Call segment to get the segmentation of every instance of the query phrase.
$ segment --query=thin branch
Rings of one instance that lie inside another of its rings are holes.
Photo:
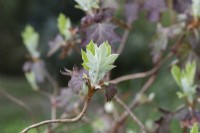
[[[156,77],[156,75],[152,75],[147,81],[137,94],[138,95],[143,95],[153,83],[155,81]],[[130,107],[131,109],[138,105],[138,101],[139,102],[137,98],[138,97],[135,97],[130,104]]]
[[[124,81],[138,78],[142,78],[146,77],[151,76],[147,82],[145,84],[138,94],[140,94],[140,95],[146,92],[147,88],[148,89],[155,79],[155,74],[160,68],[163,64],[171,58],[173,57],[173,56],[177,51],[177,50],[184,40],[186,35],[186,32],[183,32],[178,38],[174,45],[172,47],[172,51],[162,60],[152,69],[146,72],[133,74],[127,75],[117,78],[113,80],[111,80],[111,82],[116,84],[121,82]],[[115,133],[122,122],[123,123],[125,121],[128,115],[127,111],[126,113],[125,111],[118,120],[113,124],[111,129],[113,133]],[[135,97],[129,106],[130,110],[131,109],[138,105],[138,101],[136,97]]]
[[[152,84],[155,80],[155,77],[157,76],[153,75],[148,79],[150,80],[147,80],[147,81],[137,94],[138,95],[143,95]],[[135,108],[138,104],[139,102],[137,97],[135,97],[131,102],[129,106],[130,110],[131,109]],[[125,120],[128,115],[128,113],[124,112],[121,116],[118,121],[120,121],[120,123]]]
[[[124,48],[130,32],[130,30],[125,30],[124,34],[123,35],[121,43],[120,42],[119,47],[117,51],[118,54],[121,54]]]
[[[48,120],[43,121],[32,125],[24,129],[21,133],[26,133],[30,130],[37,127],[48,124],[55,123],[73,123],[79,121],[85,114],[88,107],[89,102],[91,97],[87,96],[84,103],[84,106],[80,114],[74,118],[70,119],[62,119]]]
[[[0,87],[0,93],[10,100],[11,101],[17,105],[21,107],[27,111],[29,115],[32,119],[33,124],[35,122],[35,118],[30,108],[28,107],[30,106],[26,106],[28,105],[19,99],[6,92],[3,88]],[[38,131],[40,130],[36,129],[38,133],[40,132]]]
[[[122,125],[128,116],[130,114],[126,111],[124,111],[120,117],[112,124],[112,129],[111,127],[112,132],[111,130],[112,133],[116,133],[116,132],[120,125]],[[137,95],[143,95],[145,93],[155,80],[156,75],[152,75],[149,79],[140,90]],[[136,96],[131,102],[129,105],[130,110],[131,109],[135,108],[138,104],[139,102]]]
[[[156,76],[155,75],[155,74],[160,68],[164,63],[172,57],[173,57],[173,53],[172,52],[170,53],[159,63],[152,69],[148,71],[143,73],[139,73],[128,75],[123,76],[111,81],[113,83],[117,83],[127,80],[133,79],[146,77],[151,76],[149,79],[138,93],[138,95],[143,95],[153,82],[154,81]],[[113,133],[115,133],[120,125],[125,121],[129,114],[129,113],[125,111],[119,118],[119,119],[114,122],[111,129]],[[130,105],[129,106],[130,110],[131,109],[138,105],[138,100],[136,96],[132,101]]]
[[[58,90],[58,84],[57,83],[51,75],[47,70],[44,70],[44,74],[49,82],[51,85],[52,83],[52,86],[54,90],[53,89],[53,94],[56,95]]]
[[[11,101],[16,104],[25,109],[29,114],[33,119],[33,115],[30,108],[22,101],[15,97],[5,91],[3,90],[5,89],[0,88],[0,93],[2,94]]]
[[[150,76],[159,70],[162,65],[169,59],[173,56],[173,53],[169,53],[166,57],[165,59],[164,59],[153,68],[151,70],[144,72],[133,74],[125,75],[117,78],[110,81],[112,83],[117,84],[124,81],[129,80],[137,79],[140,78],[144,78]]]
[[[186,32],[184,32],[181,34],[180,35],[175,43],[172,48],[172,52],[169,53],[163,60],[158,63],[155,67],[148,71],[134,74],[125,75],[112,80],[110,82],[115,84],[128,80],[132,80],[134,79],[147,77],[153,74],[160,69],[161,66],[168,60],[173,57],[173,56],[177,51],[177,50],[182,43],[186,36]]]
[[[55,100],[54,96],[51,96],[50,100],[51,102],[51,119],[56,119],[57,117],[57,109],[55,105]]]
[[[142,133],[146,133],[145,127],[142,123],[137,117],[129,108],[118,96],[115,96],[115,98],[116,102],[120,104],[126,111],[131,117],[133,120],[134,121],[139,125],[142,132]]]

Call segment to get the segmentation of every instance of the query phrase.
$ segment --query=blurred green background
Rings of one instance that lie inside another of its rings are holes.
[[[56,74],[52,75],[59,81],[60,86],[67,86],[66,78],[60,74],[60,71],[63,67],[70,68],[76,63],[79,67],[81,63],[81,57],[75,53],[63,60],[59,59],[57,54],[49,58],[46,55],[48,48],[48,42],[53,39],[58,31],[57,28],[57,18],[59,13],[62,12],[71,19],[74,25],[79,24],[81,18],[84,14],[81,10],[74,8],[75,1],[71,0],[16,0],[0,0],[0,87],[4,88],[9,93],[22,100],[30,106],[36,117],[36,122],[50,118],[50,103],[45,97],[33,91],[23,75],[22,68],[23,64],[27,59],[27,52],[22,42],[21,33],[26,24],[31,24],[40,33],[40,42],[39,49],[42,54],[43,59],[46,61],[48,70]],[[112,72],[112,78],[118,77],[118,76],[132,73],[146,71],[152,68],[153,64],[151,62],[149,43],[154,35],[156,28],[156,24],[149,22],[142,14],[139,19],[134,24],[134,29],[130,34],[125,49],[116,62],[117,67]],[[166,64],[159,73],[155,83],[150,88],[148,93],[155,92],[156,96],[154,101],[150,104],[137,108],[135,112],[142,120],[145,124],[146,119],[154,120],[158,119],[161,115],[156,107],[162,107],[173,111],[175,108],[181,101],[177,99],[175,92],[177,91],[177,87],[174,82],[170,74],[168,65]],[[31,124],[31,119],[24,109],[13,103],[2,95],[0,95],[0,133],[13,133],[20,132],[25,127]],[[147,79],[139,79],[137,80],[124,82],[118,86],[118,93],[124,93],[128,91],[134,94],[130,94],[130,100],[142,86]],[[92,127],[85,125],[70,131],[76,133],[92,132]],[[178,121],[174,120],[173,125],[171,125],[173,131],[180,131]],[[131,121],[129,121],[128,125],[130,129],[139,128]],[[119,30],[119,34],[121,35],[124,33]],[[83,126],[85,130],[81,130]]]

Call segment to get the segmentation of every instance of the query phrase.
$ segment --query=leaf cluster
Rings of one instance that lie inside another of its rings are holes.
[[[194,83],[196,68],[196,62],[192,61],[194,62],[188,62],[183,70],[182,70],[176,65],[173,66],[171,70],[172,75],[176,82],[178,86],[182,89],[183,93],[181,92],[179,92],[177,93],[180,98],[185,96],[187,97],[189,102],[192,103],[194,98],[196,87],[196,85]]]
[[[93,85],[98,84],[100,80],[104,77],[106,73],[115,67],[116,66],[112,65],[117,58],[118,56],[118,54],[112,54],[111,51],[111,46],[107,43],[109,42],[104,42],[98,47],[92,40],[86,47],[86,52],[82,50],[81,52],[82,54],[83,64],[82,64],[85,69],[89,71],[89,77]]]

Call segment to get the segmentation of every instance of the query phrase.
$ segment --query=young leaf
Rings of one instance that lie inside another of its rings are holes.
[[[198,132],[198,128],[197,124],[194,124],[191,130],[190,129],[190,133],[200,133]]]
[[[25,30],[21,33],[22,39],[23,37],[23,42],[25,45],[27,49],[31,55],[31,56],[36,57],[40,56],[39,55],[38,51],[37,50],[39,38],[39,35],[34,29],[31,25],[27,25],[25,28]]]
[[[126,19],[128,24],[130,24],[138,18],[138,16],[140,9],[140,5],[138,1],[128,0],[127,2],[126,0],[125,7],[124,15]]]
[[[71,76],[71,78],[69,82],[68,83],[68,87],[71,88],[74,93],[79,94],[80,91],[84,91],[86,90],[82,90],[85,88],[83,78],[84,73],[86,75],[88,75],[88,72],[84,69],[79,70],[78,67],[74,66],[72,71],[71,71],[67,69],[63,69],[66,71],[60,73],[64,74],[62,75],[66,75]]]
[[[38,61],[32,62],[29,61],[25,62],[24,66],[23,64],[23,70],[25,73],[30,72],[34,73],[35,76],[34,76],[37,83],[41,83],[45,81],[45,63],[43,61],[39,60]]]
[[[83,67],[87,70],[89,70],[89,67],[85,64],[89,62],[88,61],[87,57],[86,52],[85,53],[82,49],[81,52],[82,57],[83,61],[83,64],[82,62]]]
[[[192,14],[195,18],[199,18],[200,16],[200,0],[192,0]]]
[[[56,52],[58,49],[59,51],[60,46],[61,47],[64,42],[64,40],[62,36],[58,35],[57,34],[56,38],[48,43],[50,48],[47,55],[50,56]]]
[[[185,68],[185,72],[187,75],[186,76],[190,85],[192,85],[194,82],[195,75],[196,69],[196,62],[194,61],[191,63],[187,63]]]
[[[82,64],[85,69],[88,70],[89,70],[89,76],[93,84],[97,84],[105,75],[108,71],[115,67],[115,66],[112,65],[117,58],[118,56],[118,54],[111,54],[111,46],[106,42],[102,43],[98,48],[97,44],[93,43],[93,41],[91,41],[86,48],[86,52],[82,51],[83,64]]]
[[[149,17],[150,21],[155,22],[159,20],[160,13],[166,10],[167,8],[165,1],[166,0],[144,0],[144,9],[148,11],[149,11]]]
[[[60,34],[64,36],[65,38],[65,40],[69,40],[71,38],[71,34],[70,30],[71,26],[71,22],[69,18],[67,18],[64,14],[60,13],[57,22],[58,20],[58,27]]]
[[[182,89],[183,93],[178,92],[179,97],[187,97],[188,102],[192,103],[193,102],[196,91],[195,91],[197,86],[198,85],[194,84],[194,81],[196,69],[196,63],[194,62],[188,62],[183,70],[180,70],[180,68],[178,66],[174,65],[171,70],[171,72],[176,82],[179,86]]]
[[[171,70],[171,73],[173,77],[178,85],[179,86],[181,87],[181,73],[180,68],[176,65],[174,65]]]
[[[114,97],[117,92],[116,87],[115,89],[115,85],[110,83],[109,86],[108,85],[105,89],[105,94],[106,100],[107,102],[111,101],[113,97]]]
[[[94,9],[98,9],[99,7],[99,0],[74,0],[79,4],[77,5],[76,6],[76,7],[82,10],[87,12],[91,12],[93,8]]]
[[[119,34],[118,36],[114,31],[114,30],[116,27],[116,26],[110,23],[96,23],[98,24],[94,24],[89,27],[85,29],[86,35],[84,42],[85,44],[89,43],[90,40],[92,40],[98,44],[100,44],[104,42],[105,40],[109,42],[109,44],[114,44],[112,43],[119,42],[120,40]]]
[[[80,90],[82,89],[83,83],[82,78],[79,71],[77,67],[74,67],[71,75],[71,79],[68,83],[69,88],[71,88],[73,92],[76,92],[74,93],[79,94]]]
[[[59,95],[55,97],[55,106],[56,106],[60,108],[64,108],[66,112],[72,112],[77,106],[81,104],[82,101],[81,100],[79,96],[73,94],[73,91],[69,88],[60,88],[59,91],[60,89]]]
[[[35,79],[36,79],[35,76],[36,75],[32,72],[26,72],[25,75],[26,78],[29,83],[34,90],[38,90],[39,87],[38,86]]]

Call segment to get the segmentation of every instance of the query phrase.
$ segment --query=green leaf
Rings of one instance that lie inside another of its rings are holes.
[[[200,133],[198,132],[198,128],[197,124],[194,124],[191,130],[190,129],[190,133]]]
[[[200,0],[192,0],[192,14],[195,18],[199,18],[200,16],[200,7],[199,9],[200,5]]]
[[[179,87],[181,87],[181,73],[180,69],[177,65],[173,65],[172,70],[171,68],[171,73],[172,75]]]
[[[27,49],[31,55],[31,56],[36,57],[40,56],[39,55],[39,52],[37,50],[39,39],[39,35],[34,29],[31,25],[27,25],[25,28],[25,30],[21,33],[22,39],[23,37],[23,42],[25,45]]]
[[[77,7],[75,8],[78,8],[84,11],[88,12],[92,12],[92,9],[98,9],[99,7],[99,0],[74,0],[79,4],[75,6]]]
[[[91,51],[94,56],[95,54],[95,47],[94,46],[96,45],[92,45],[95,43],[93,41],[89,41],[91,42],[87,45],[86,49],[87,51]]]
[[[70,30],[71,26],[71,22],[69,18],[67,18],[64,14],[60,13],[57,22],[58,20],[58,27],[60,34],[64,36],[66,40],[69,40],[71,38],[71,34]]]
[[[83,59],[83,63],[82,64],[84,68],[88,71],[89,71],[89,67],[85,64],[89,62],[88,61],[87,57],[86,52],[85,53],[82,49],[81,51],[82,59]]]
[[[35,73],[31,71],[32,72],[26,72],[25,75],[26,78],[29,83],[34,90],[38,90],[39,88],[36,81],[36,77]]]
[[[179,91],[175,94],[177,94],[178,98],[183,98],[187,96],[186,94]]]
[[[187,62],[187,64],[186,64],[184,69],[182,70],[180,70],[180,68],[178,66],[174,65],[171,70],[171,72],[176,82],[182,90],[182,92],[178,92],[177,94],[179,98],[181,98],[186,97],[189,103],[192,103],[194,99],[196,90],[196,86],[198,85],[194,84],[194,83],[196,68],[196,63],[194,60],[191,64],[191,62]]]
[[[107,49],[108,47],[108,55],[112,54],[111,53],[111,48],[108,42],[108,41],[105,42]]]
[[[106,42],[102,43],[99,47],[92,41],[87,45],[85,53],[82,49],[82,51],[83,67],[87,70],[89,70],[89,76],[93,84],[98,84],[99,81],[104,77],[107,72],[115,67],[116,66],[112,65],[117,58],[118,56],[118,54],[111,54],[111,46]]]
[[[194,60],[191,64],[189,61],[186,65],[185,70],[186,76],[189,84],[192,85],[194,82],[195,75],[196,69],[196,63]]]

